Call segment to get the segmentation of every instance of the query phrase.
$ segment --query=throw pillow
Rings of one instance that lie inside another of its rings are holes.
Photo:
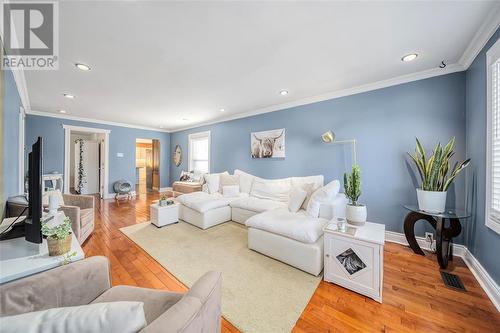
[[[318,185],[314,183],[306,183],[308,184],[304,184],[300,187],[303,189],[307,192],[306,198],[303,203],[301,208],[305,210],[307,209],[307,206],[313,193],[319,188],[323,185]]]
[[[307,206],[307,211],[310,216],[315,218],[319,217],[320,204],[325,203],[330,203],[338,193],[340,188],[340,183],[338,180],[334,180],[323,187],[319,188],[312,194]]]
[[[223,197],[238,197],[240,190],[239,185],[227,185],[222,187],[222,191]]]
[[[300,187],[296,186],[291,188],[289,198],[289,202],[288,207],[290,212],[295,213],[297,213],[300,209],[307,195],[307,191]]]
[[[219,182],[219,191],[220,193],[224,192],[222,190],[224,186],[229,186],[238,185],[238,191],[239,189],[239,176],[237,175],[222,174],[220,177]]]
[[[108,332],[135,333],[146,327],[146,321],[143,308],[144,302],[123,302],[98,303],[80,306],[55,308],[0,318],[0,325],[2,333],[12,333],[16,332],[31,333],[41,332],[48,333],[58,333],[62,332],[81,333]]]
[[[225,175],[229,175],[230,174],[226,171],[222,173],[218,173],[206,174],[204,175],[204,179],[208,187],[208,193],[211,194],[217,193],[219,191],[219,187],[220,175],[225,174]]]
[[[284,202],[288,202],[291,185],[290,178],[269,180],[270,179],[264,179],[256,178],[253,182],[250,194],[250,196],[262,199],[266,199],[276,201]]]

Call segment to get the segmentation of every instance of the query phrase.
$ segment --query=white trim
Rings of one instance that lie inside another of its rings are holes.
[[[500,312],[500,288],[480,263],[473,255],[466,246],[459,244],[453,244],[453,255],[462,258],[465,263],[489,298],[498,311]],[[386,241],[403,245],[408,246],[408,243],[404,234],[390,231],[385,232]],[[430,250],[428,241],[427,243],[424,237],[416,237],[417,242],[422,249],[426,250]]]
[[[79,131],[95,133],[108,133],[108,135],[111,131],[112,130],[105,129],[88,127],[78,126],[68,125],[64,124],[62,125],[64,129],[69,129],[73,131]]]
[[[188,135],[188,171],[194,170],[191,167],[191,141],[192,139],[209,137],[208,138],[208,172],[206,173],[210,173],[211,167],[211,131],[204,131],[202,132],[192,133]]]
[[[439,68],[435,68],[392,78],[362,85],[317,95],[287,103],[279,104],[259,109],[241,113],[217,119],[217,120],[199,123],[194,125],[180,128],[171,129],[170,132],[173,133],[186,130],[219,123],[266,113],[278,111],[299,106],[347,96],[384,88],[401,84],[457,72],[465,70],[461,64],[450,64],[443,69]]]
[[[105,192],[103,199],[115,199],[116,197],[116,193],[113,193]],[[131,190],[130,195],[135,198],[137,195],[136,191],[132,191]]]
[[[28,110],[25,112],[30,115],[33,115],[47,117],[63,119],[93,123],[121,127],[138,129],[149,130],[159,132],[170,133],[170,131],[163,129],[151,127],[135,125],[125,123],[109,121],[101,120],[92,118],[80,117],[64,114],[56,114],[42,111]]]
[[[70,193],[70,186],[69,182],[70,174],[70,150],[71,144],[70,140],[71,135],[71,131],[81,131],[91,133],[104,134],[104,153],[105,157],[104,166],[104,174],[103,187],[100,191],[101,196],[105,198],[108,196],[109,178],[109,135],[111,131],[107,129],[95,128],[69,125],[63,124],[65,134],[64,157],[64,193]]]
[[[172,187],[161,187],[159,190],[160,194],[161,193],[169,191],[172,191]]]
[[[492,122],[492,87],[491,66],[496,60],[500,58],[500,38],[486,53],[487,99],[487,104],[486,143],[486,185],[485,216],[485,223],[488,228],[500,234],[500,224],[498,221],[494,221],[490,212],[491,206],[491,185],[493,181],[491,173],[492,161],[491,162],[492,150],[492,132],[491,134]]]
[[[468,46],[460,58],[459,62],[464,68],[464,70],[468,69],[471,64],[484,47],[488,41],[493,35],[500,26],[500,3],[498,3],[495,8],[491,10],[474,36],[470,42]]]
[[[500,288],[496,282],[492,278],[480,263],[466,247],[464,247],[465,250],[462,258],[481,286],[498,311],[500,312]]]
[[[24,191],[25,168],[25,164],[24,166],[25,160],[25,115],[24,108],[20,106],[19,115],[19,141],[18,164],[19,175],[18,194],[24,194],[25,190]]]

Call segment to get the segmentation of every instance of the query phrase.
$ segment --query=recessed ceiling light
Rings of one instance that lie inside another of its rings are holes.
[[[159,128],[162,129],[165,127],[162,125],[160,125]]]
[[[225,110],[226,109],[222,108],[221,107],[220,112],[225,112]]]
[[[64,97],[71,99],[73,99],[77,96],[70,94],[66,93],[62,94],[64,95]]]
[[[67,113],[66,110],[59,110],[59,113],[66,114]]]
[[[409,54],[402,57],[401,59],[403,62],[407,62],[415,60],[418,56],[418,54],[414,53],[410,54]]]
[[[281,90],[280,92],[280,96],[281,95],[283,96],[288,95],[289,92],[286,90]]]
[[[91,70],[90,66],[87,65],[82,63],[75,63],[75,66],[79,69],[83,71],[89,71]]]

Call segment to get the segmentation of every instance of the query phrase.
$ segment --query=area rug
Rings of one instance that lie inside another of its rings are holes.
[[[222,271],[222,312],[224,317],[243,332],[273,333],[288,332],[292,329],[317,287],[321,279],[248,249],[247,244],[247,231],[245,227],[233,222],[225,223],[206,230],[202,230],[184,222],[158,228],[147,222],[119,229],[154,258],[167,270],[189,287],[208,270]]]

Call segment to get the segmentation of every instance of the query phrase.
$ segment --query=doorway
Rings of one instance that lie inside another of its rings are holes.
[[[160,174],[159,170],[160,160],[160,144],[159,140],[153,139],[146,139],[136,138],[136,179],[135,184],[137,194],[146,194],[153,191],[159,191],[160,187]]]
[[[108,160],[109,130],[66,125],[62,125],[65,131],[64,193],[81,194],[94,194],[99,193],[100,197],[103,198],[110,196],[107,194],[108,186]]]

